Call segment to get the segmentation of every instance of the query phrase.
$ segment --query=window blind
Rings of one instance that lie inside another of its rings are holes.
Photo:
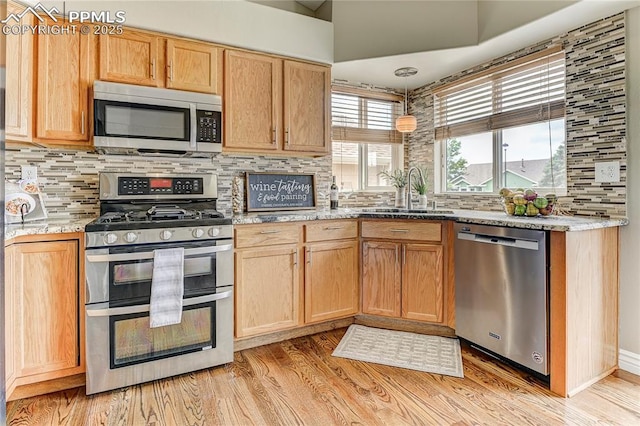
[[[509,67],[502,66],[493,72],[484,73],[480,76],[447,86],[434,92],[434,115],[435,137],[439,140],[528,124],[563,117],[565,104],[565,68],[564,51],[559,51],[542,56],[538,53],[522,59],[516,65]]]
[[[402,111],[401,97],[396,95],[382,94],[377,98],[374,93],[358,93],[352,89],[348,91],[342,91],[334,88],[332,92],[332,140],[336,142],[398,143],[402,143],[402,134],[395,130],[395,121]]]

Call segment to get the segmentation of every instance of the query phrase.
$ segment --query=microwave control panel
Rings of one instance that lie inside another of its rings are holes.
[[[221,119],[221,113],[216,111],[196,110],[197,130],[196,141],[198,142],[221,143],[221,133],[220,129]]]
[[[203,178],[186,178],[174,177],[170,178],[158,177],[120,177],[118,180],[118,195],[172,195],[203,194]]]

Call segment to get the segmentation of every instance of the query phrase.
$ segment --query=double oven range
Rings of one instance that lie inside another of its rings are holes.
[[[86,226],[85,272],[86,276],[86,304],[85,308],[87,370],[85,391],[90,394],[189,372],[231,362],[233,358],[233,246],[231,221],[216,210],[217,194],[217,177],[209,174],[156,175],[101,173],[99,179],[100,208],[101,216]],[[154,250],[179,247],[184,249],[183,269],[184,291],[181,323],[155,328],[149,326],[150,297],[153,271]]]

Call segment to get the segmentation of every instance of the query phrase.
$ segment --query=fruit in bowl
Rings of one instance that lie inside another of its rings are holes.
[[[554,205],[557,200],[556,194],[545,194],[544,196],[537,194],[534,190],[530,188],[513,191],[507,188],[502,188],[499,192],[503,205],[506,214],[510,215],[531,217],[540,216],[547,216],[552,214]]]

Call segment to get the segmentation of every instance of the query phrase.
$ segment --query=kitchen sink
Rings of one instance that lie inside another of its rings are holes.
[[[453,214],[452,210],[426,209],[412,209],[390,208],[365,208],[361,210],[366,213],[378,213],[382,214],[387,213],[402,213],[423,214],[438,215],[449,214]]]

